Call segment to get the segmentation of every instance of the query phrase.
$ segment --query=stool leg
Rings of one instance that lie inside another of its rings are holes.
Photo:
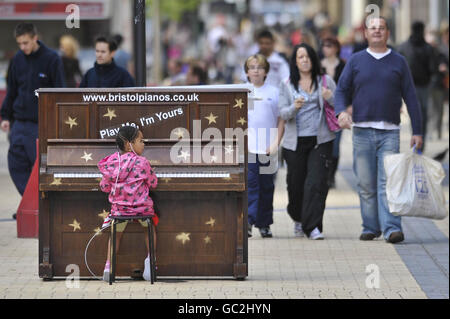
[[[109,284],[111,285],[113,280],[115,281],[116,261],[116,222],[113,218],[112,225],[112,236],[111,242],[112,240],[112,246],[111,244],[112,250],[110,255],[111,257],[111,271],[109,280]]]
[[[155,283],[154,282],[153,277],[154,273],[153,264],[153,247],[152,243],[153,243],[152,237],[151,224],[151,219],[149,218],[147,218],[147,225],[148,239],[149,255],[150,267],[151,275],[150,280],[151,278],[151,284]]]
[[[156,249],[154,239],[154,232],[153,221],[154,220],[150,219],[150,224],[151,228],[150,229],[151,238],[151,242],[152,258],[151,256],[152,263],[151,268],[152,266],[152,278],[155,283],[157,279],[156,266]]]

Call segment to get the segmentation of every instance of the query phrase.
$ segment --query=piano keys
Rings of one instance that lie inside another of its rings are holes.
[[[246,129],[248,89],[205,86],[192,88],[80,89],[39,89],[39,190],[40,194],[39,239],[39,276],[46,279],[67,276],[66,267],[71,264],[79,265],[81,277],[91,276],[84,264],[84,249],[88,241],[101,225],[110,208],[106,193],[100,192],[99,183],[101,176],[96,164],[104,157],[117,151],[114,133],[123,123],[140,126],[145,139],[144,157],[148,159],[158,178],[158,186],[155,191],[161,213],[160,223],[157,228],[157,242],[156,249],[158,276],[231,277],[243,279],[248,275],[247,230],[247,140],[236,136],[230,138],[225,135],[227,129]],[[128,224],[118,254],[117,276],[141,277],[143,269],[143,262],[146,256],[143,227],[139,224]],[[87,258],[91,269],[100,277],[105,263],[108,236],[107,231],[92,242]],[[163,101],[129,102],[98,102],[92,96],[119,96],[164,96]],[[193,101],[171,103],[172,96],[197,96]],[[215,133],[214,140],[206,133]],[[199,122],[203,131],[197,131]]]

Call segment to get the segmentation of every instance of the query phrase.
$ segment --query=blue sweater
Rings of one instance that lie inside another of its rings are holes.
[[[29,55],[25,55],[20,49],[12,59],[10,69],[7,78],[7,94],[2,105],[1,112],[2,119],[12,121],[17,120],[38,122],[38,99],[34,91],[39,88],[60,87],[65,87],[64,73],[61,59],[56,52],[45,46],[42,42],[38,41],[39,45],[39,49]]]
[[[353,122],[380,121],[384,121],[399,125],[400,123],[400,112],[403,97],[406,104],[411,121],[413,130],[413,135],[422,135],[421,113],[417,98],[413,81],[410,70],[404,57],[394,51],[378,61],[365,50],[352,55],[348,61],[339,80],[335,95],[335,109],[337,114],[345,110],[347,106],[353,105]]]
[[[130,75],[127,70],[126,70],[121,67],[117,66],[113,60],[110,64],[104,64],[100,65],[95,62],[94,67],[88,70],[84,76],[80,84],[79,88],[105,88],[128,87],[134,87],[135,85],[134,79]]]

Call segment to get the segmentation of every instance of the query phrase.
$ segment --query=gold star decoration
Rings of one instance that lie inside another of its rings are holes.
[[[233,179],[230,177],[223,177],[222,179],[226,181],[230,181]]]
[[[236,122],[242,125],[242,126],[247,122],[243,117],[239,117],[241,118]]]
[[[205,117],[209,122],[208,124],[211,125],[209,124],[216,123],[217,125],[216,118],[218,118],[218,116],[216,116],[211,112],[209,116]]]
[[[167,183],[172,180],[170,179],[172,178],[165,177],[160,179],[166,183]]]
[[[216,220],[211,217],[210,217],[209,221],[208,221],[204,224],[209,225],[212,227],[214,227]]]
[[[190,155],[189,152],[181,151],[181,154],[177,156],[179,157],[177,158],[183,158],[184,161],[187,161],[187,158],[191,156]]]
[[[101,231],[100,227],[98,227],[94,229],[95,234],[96,233],[100,233]]]
[[[104,114],[103,117],[109,117],[109,118],[111,122],[112,118],[117,117],[116,113],[115,115],[115,110],[111,110],[110,108],[107,108],[107,113]]]
[[[97,215],[103,219],[103,220],[107,218],[106,217],[111,213],[109,212],[104,209],[103,209],[102,213],[101,213]]]
[[[74,233],[77,229],[81,230],[80,223],[75,219],[74,219],[72,224],[69,224],[69,226],[73,227],[73,228]]]
[[[78,125],[76,121],[77,118],[72,118],[69,116],[67,120],[66,119],[65,124],[68,124],[70,127],[71,130],[73,126],[77,126]]]
[[[183,245],[188,241],[190,241],[190,233],[185,233],[183,232],[181,233],[176,236],[176,240],[177,240],[181,241]]]
[[[49,185],[54,185],[58,186],[61,185],[61,178],[54,178],[51,184]]]
[[[84,156],[80,157],[83,159],[87,162],[90,160],[93,160],[91,156],[92,156],[92,153],[87,154],[85,150],[84,152]]]
[[[211,238],[207,235],[208,236],[204,237],[204,240],[205,244],[210,244],[211,242]]]
[[[238,108],[242,109],[243,103],[242,99],[235,99],[236,104],[232,107],[235,108],[240,107]]]

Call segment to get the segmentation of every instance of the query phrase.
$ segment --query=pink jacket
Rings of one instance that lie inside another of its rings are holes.
[[[120,173],[119,170],[119,151],[104,158],[98,163],[98,167],[103,176],[99,186],[103,192],[109,193],[109,201],[111,204],[111,215],[116,216],[154,215],[153,202],[149,195],[150,188],[156,188],[157,184],[157,177],[146,158],[130,152],[120,155]]]

